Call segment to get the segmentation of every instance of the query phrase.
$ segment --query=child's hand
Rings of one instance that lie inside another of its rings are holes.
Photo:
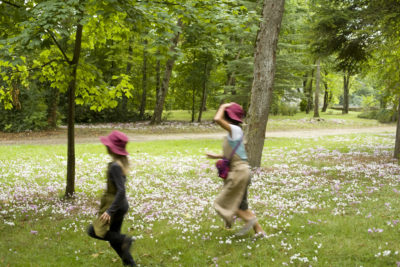
[[[105,212],[101,215],[100,220],[101,220],[105,223],[110,223],[110,219],[111,219],[110,215],[106,212]]]
[[[209,158],[214,159],[218,159],[222,158],[222,155],[215,154],[211,153],[206,153],[206,156]]]

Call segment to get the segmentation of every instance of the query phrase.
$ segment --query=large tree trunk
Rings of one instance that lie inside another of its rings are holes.
[[[167,94],[169,86],[169,83],[172,72],[173,66],[175,62],[176,58],[176,56],[172,56],[171,58],[167,60],[166,66],[165,70],[164,75],[160,89],[156,97],[157,97],[156,105],[155,107],[153,116],[151,120],[151,124],[160,124],[162,119],[162,114],[164,106],[164,104]],[[179,19],[177,24],[179,29],[172,41],[172,46],[170,47],[170,51],[174,53],[176,50],[178,43],[180,35],[180,30],[182,26],[182,21]]]
[[[249,162],[252,167],[259,167],[261,162],[262,153],[264,145],[265,135],[269,112],[272,98],[275,73],[276,55],[276,50],[284,8],[285,0],[263,0],[262,20],[260,24],[260,29],[257,36],[255,55],[253,81],[249,111],[247,121],[248,125],[246,128],[247,149]]]
[[[145,41],[145,44],[143,52],[143,59],[142,78],[142,93],[140,109],[140,113],[139,115],[142,120],[144,117],[145,110],[146,106],[147,92],[147,50],[146,52],[147,46],[147,41]]]
[[[343,86],[344,93],[343,94],[343,105],[342,114],[348,114],[349,110],[349,85],[350,75],[349,73],[345,73],[343,76],[344,85]]]
[[[69,84],[68,93],[68,148],[67,171],[67,182],[65,194],[66,197],[72,197],[75,191],[75,146],[74,133],[75,111],[75,99],[76,81],[76,77],[79,60],[81,49],[82,32],[83,26],[78,23],[77,28],[75,42],[74,53],[73,58],[70,64],[72,68],[72,78]]]
[[[207,60],[205,63],[204,70],[203,86],[202,95],[202,99],[199,111],[198,120],[198,122],[201,122],[202,116],[203,111],[205,110],[207,97],[207,90],[208,72],[208,64]]]
[[[394,158],[400,159],[400,96],[399,98],[398,111],[397,127],[396,132],[395,146],[394,153]]]
[[[316,78],[316,84],[314,100],[315,100],[314,105],[314,116],[315,118],[320,117],[319,114],[319,100],[320,82],[320,59],[318,59],[316,63],[317,67]]]

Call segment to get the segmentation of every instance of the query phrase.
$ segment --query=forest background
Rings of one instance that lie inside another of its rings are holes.
[[[399,169],[400,141],[399,120],[400,6],[398,0],[266,0],[262,1],[198,0],[137,1],[133,0],[42,0],[0,0],[0,134],[25,138],[33,131],[46,140],[38,145],[2,145],[0,156],[0,227],[4,240],[0,245],[0,264],[69,266],[74,265],[117,265],[118,261],[106,245],[82,238],[82,234],[95,215],[108,158],[101,143],[77,144],[75,160],[75,129],[80,134],[93,128],[107,127],[143,133],[156,132],[186,133],[196,131],[214,132],[216,128],[208,121],[221,103],[236,101],[247,111],[245,130],[248,142],[246,147],[254,172],[249,197],[251,205],[268,234],[265,239],[239,238],[222,228],[211,204],[222,184],[216,176],[214,162],[204,158],[204,152],[220,150],[220,140],[170,140],[129,143],[133,166],[127,188],[131,207],[123,230],[137,238],[134,255],[141,265],[190,266],[197,265],[309,265],[366,266],[399,265]],[[274,128],[277,120],[268,122],[269,113],[280,119],[278,129],[286,130],[293,126],[313,129],[379,125],[379,132],[327,136],[323,135],[306,136],[299,130],[295,136],[274,137],[264,145],[265,127]],[[373,119],[386,123],[397,122],[397,135],[393,138],[393,125],[388,129],[372,120],[362,120],[354,116]],[[187,123],[165,123],[165,119],[175,119],[178,113],[187,119]],[[51,136],[62,128],[63,141],[52,143]],[[68,155],[65,150],[65,128],[68,128]]]
[[[1,1],[0,44],[1,54],[0,69],[0,130],[13,132],[48,129],[66,123],[68,111],[68,86],[73,78],[74,60],[80,60],[76,72],[76,123],[127,122],[146,120],[156,124],[167,118],[169,110],[188,110],[191,114],[191,121],[201,122],[204,110],[217,108],[221,102],[236,101],[248,110],[253,76],[254,51],[262,5],[261,1],[129,1],[73,1]],[[383,122],[396,121],[397,117],[399,78],[398,72],[399,40],[383,33],[382,29],[369,23],[379,1],[374,1],[364,10],[358,8],[364,1],[341,1],[341,5],[330,1],[291,0],[286,2],[279,38],[273,98],[271,108],[271,114],[294,115],[298,111],[312,112],[315,105],[315,97],[322,98],[316,103],[323,113],[329,107],[338,106],[346,113],[353,108],[365,111],[361,116],[378,119]],[[381,23],[386,23],[387,32],[398,34],[398,20],[396,1],[386,1],[386,6],[380,6]],[[319,87],[316,93],[317,65],[320,66]],[[79,57],[75,50],[77,41],[81,42]]]

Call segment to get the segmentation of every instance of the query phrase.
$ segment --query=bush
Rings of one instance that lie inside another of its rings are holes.
[[[304,97],[299,104],[300,110],[302,112],[306,111],[307,105],[307,101]]]
[[[298,111],[297,107],[295,105],[285,104],[287,103],[283,103],[280,105],[280,109],[279,112],[281,115],[288,116],[294,116]]]
[[[42,130],[48,127],[47,118],[47,106],[44,93],[39,91],[34,88],[30,88],[29,90],[21,90],[21,93],[19,97],[19,101],[21,104],[21,108],[19,109],[14,108],[10,110],[5,110],[3,105],[0,105],[0,130],[6,132],[19,132],[32,130],[35,131]]]
[[[397,111],[390,109],[382,109],[378,110],[374,110],[366,111],[358,115],[359,118],[371,119],[375,119],[382,123],[388,123],[397,121],[398,117],[398,115]]]
[[[149,113],[145,113],[143,118],[140,118],[138,111],[133,111],[128,109],[127,111],[123,111],[119,106],[114,109],[105,109],[99,112],[91,110],[89,106],[76,106],[76,110],[75,123],[94,123],[117,122],[130,122],[144,120],[150,120],[152,115]],[[67,112],[67,109],[64,111]]]

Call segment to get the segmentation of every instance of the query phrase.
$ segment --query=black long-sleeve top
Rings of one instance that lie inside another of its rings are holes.
[[[110,207],[108,208],[107,212],[111,217],[117,213],[121,214],[121,213],[125,214],[128,210],[129,206],[126,196],[125,184],[126,182],[126,177],[123,173],[121,166],[116,163],[117,162],[113,162],[109,164],[107,176],[108,177],[107,184],[107,191],[111,193],[115,192],[115,196],[113,201]]]

